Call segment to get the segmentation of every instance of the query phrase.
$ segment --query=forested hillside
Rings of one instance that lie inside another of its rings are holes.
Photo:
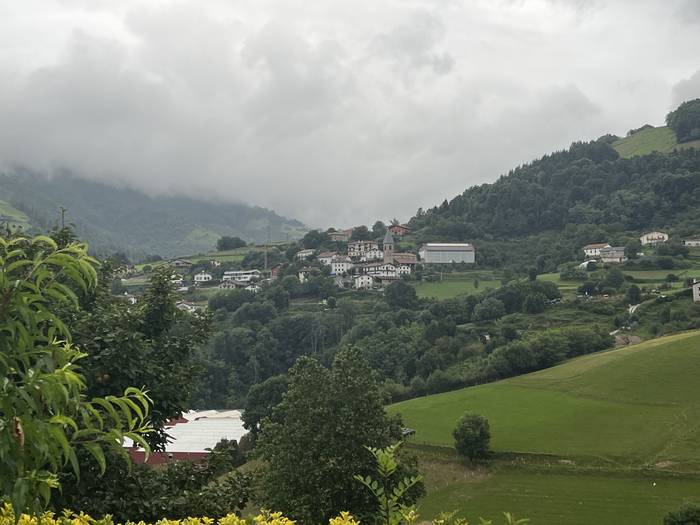
[[[581,242],[597,242],[601,229],[609,231],[639,231],[654,228],[670,228],[678,235],[692,235],[700,232],[700,218],[697,213],[697,203],[700,196],[700,150],[690,149],[664,154],[658,153],[622,160],[606,138],[594,142],[573,144],[569,150],[551,154],[514,170],[494,183],[471,187],[450,201],[416,215],[409,223],[422,236],[447,240],[514,239],[547,232],[561,232],[569,225],[578,226],[587,225],[591,235],[582,237]]]
[[[300,222],[284,218],[269,210],[238,203],[213,203],[186,197],[151,197],[130,189],[118,188],[67,176],[48,178],[24,172],[17,174],[0,174],[0,199],[26,215],[33,229],[45,231],[57,223],[60,206],[67,208],[66,222],[75,224],[77,234],[89,242],[92,250],[103,255],[119,251],[137,259],[148,254],[157,254],[166,257],[203,252],[213,249],[218,238],[223,235],[239,236],[249,242],[263,242],[269,237],[273,241],[292,239],[303,235],[305,228]]]

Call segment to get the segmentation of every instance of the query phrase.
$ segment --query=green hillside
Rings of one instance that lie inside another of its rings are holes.
[[[697,378],[700,373],[700,332],[695,331],[667,337],[620,349],[579,358],[550,369],[500,382],[416,399],[393,405],[390,410],[402,414],[407,425],[416,429],[415,442],[452,446],[451,432],[458,417],[467,409],[484,415],[490,420],[493,438],[492,444],[495,451],[546,454],[574,457],[594,456],[613,463],[660,465],[675,468],[700,468],[700,390],[697,386]]]
[[[700,148],[700,140],[693,141],[679,144],[673,131],[664,125],[660,127],[651,127],[643,129],[630,136],[618,140],[612,143],[613,148],[618,152],[621,157],[626,158],[648,154],[654,152],[669,153],[675,149],[692,148]]]

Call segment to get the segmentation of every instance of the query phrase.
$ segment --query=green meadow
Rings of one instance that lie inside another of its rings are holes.
[[[476,294],[486,290],[501,286],[500,280],[491,272],[485,271],[474,271],[472,272],[454,272],[442,274],[441,279],[437,281],[430,282],[425,280],[415,284],[417,295],[422,298],[436,298],[440,300],[453,298],[459,295],[465,295]]]
[[[635,345],[577,358],[549,369],[503,381],[420,398],[391,405],[388,412],[402,414],[405,425],[417,430],[411,441],[419,453],[429,495],[422,502],[423,518],[433,517],[441,510],[456,510],[473,521],[479,516],[496,520],[501,510],[532,518],[532,523],[557,524],[659,524],[665,513],[686,501],[700,502],[700,368],[700,330],[660,338]],[[466,410],[485,415],[490,422],[495,459],[488,465],[475,469],[466,467],[452,452],[453,441],[451,433],[456,421]]]

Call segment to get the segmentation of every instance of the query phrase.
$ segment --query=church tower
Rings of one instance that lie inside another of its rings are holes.
[[[383,242],[383,248],[384,262],[389,263],[393,262],[394,248],[394,240],[391,232],[387,229]]]

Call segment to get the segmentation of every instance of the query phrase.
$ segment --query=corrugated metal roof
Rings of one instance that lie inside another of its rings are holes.
[[[241,412],[237,410],[221,411],[211,410],[191,411],[182,415],[186,422],[179,422],[166,427],[166,431],[171,437],[173,441],[166,446],[166,453],[193,452],[206,452],[206,449],[212,449],[221,439],[226,439],[239,441],[247,432],[241,419]],[[129,447],[133,444],[129,441],[125,446]]]

